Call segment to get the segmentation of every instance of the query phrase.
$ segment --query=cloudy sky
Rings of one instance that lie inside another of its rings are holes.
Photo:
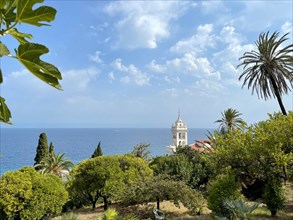
[[[48,1],[44,4],[55,7],[58,12],[50,27],[31,27],[25,24],[19,27],[20,31],[33,34],[33,42],[41,43],[49,47],[50,53],[41,58],[57,66],[64,77],[61,83],[64,91],[59,91],[45,84],[26,71],[16,60],[1,58],[1,66],[5,81],[1,86],[1,92],[12,112],[14,127],[117,127],[159,127],[168,128],[176,120],[179,108],[183,120],[192,128],[209,128],[218,126],[213,122],[220,118],[223,111],[228,108],[234,108],[243,114],[242,118],[251,124],[267,118],[267,114],[280,110],[276,100],[260,100],[246,88],[241,89],[242,83],[237,80],[242,70],[236,68],[243,53],[254,49],[254,43],[261,32],[278,31],[282,34],[289,32],[290,41],[292,44],[292,1],[169,1]],[[286,110],[292,110],[292,92],[283,98]],[[0,39],[12,48],[16,45],[10,38]],[[8,127],[2,123],[1,127]]]

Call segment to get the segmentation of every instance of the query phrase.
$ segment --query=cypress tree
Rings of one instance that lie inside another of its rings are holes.
[[[39,164],[43,159],[44,158],[48,156],[49,155],[49,151],[47,137],[46,133],[41,133],[39,137],[38,145],[36,150],[35,163],[34,165]]]
[[[102,142],[99,142],[97,147],[94,152],[92,156],[92,158],[104,155],[102,154],[101,143]]]
[[[54,144],[53,146],[52,142],[50,142],[49,149],[49,153],[51,156],[54,152]]]

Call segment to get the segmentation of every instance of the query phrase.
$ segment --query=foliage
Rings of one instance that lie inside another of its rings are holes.
[[[123,198],[122,203],[126,205],[143,204],[141,203],[156,202],[157,204],[157,209],[160,209],[160,202],[164,200],[172,201],[175,205],[179,206],[180,202],[193,213],[199,213],[206,203],[201,193],[191,188],[181,181],[175,181],[165,175],[163,176],[156,176],[152,179],[148,181],[138,183],[130,186],[125,189]]]
[[[13,56],[8,48],[1,40],[0,45],[0,57],[7,57],[17,59],[22,64],[34,75],[48,84],[58,89],[62,89],[58,80],[62,80],[61,74],[55,66],[40,59],[40,56],[49,52],[48,48],[44,45],[28,42],[34,37],[30,34],[19,32],[16,26],[24,23],[35,26],[48,26],[48,24],[55,19],[56,11],[53,7],[45,6],[35,7],[35,4],[44,2],[41,0],[0,0],[1,20],[1,27],[0,34],[1,38],[6,35],[9,35],[18,41],[19,45],[17,49],[14,49],[15,53]],[[10,123],[11,114],[5,102],[4,98],[0,97],[0,122]],[[1,68],[0,71],[0,84],[3,83],[3,78]]]
[[[54,152],[54,146],[52,142],[50,142],[49,149],[48,151],[51,156]]]
[[[35,164],[34,165],[41,163],[42,160],[47,157],[49,153],[48,142],[46,133],[41,133],[39,137],[38,145],[36,151],[36,155],[34,159],[35,160]]]
[[[141,182],[148,181],[153,175],[153,171],[148,167],[148,163],[141,158],[137,158],[132,155],[125,155],[123,156],[103,156],[97,157],[83,161],[76,166],[72,171],[72,178],[69,183],[69,190],[72,196],[77,195],[83,196],[89,200],[94,208],[96,203],[99,198],[103,198],[104,202],[104,208],[107,209],[110,199],[118,199],[123,197],[125,189],[131,185],[135,185]]]
[[[143,159],[147,161],[150,160],[150,152],[149,148],[150,144],[145,144],[141,143],[141,144],[136,145],[131,153],[135,156]]]
[[[62,157],[66,154],[65,153],[61,154],[55,154],[53,151],[52,153],[47,155],[46,157],[42,159],[40,163],[35,165],[34,167],[42,174],[49,173],[54,174],[60,177],[65,177],[69,175],[69,171],[74,165],[69,159]]]
[[[46,215],[54,214],[58,214],[61,212],[62,206],[67,200],[68,194],[61,180],[57,177],[53,175],[42,175],[40,174],[32,168],[28,167],[17,170],[19,171],[8,172],[3,175],[0,180],[0,213],[2,213],[1,219],[25,219],[29,220],[40,219]]]
[[[104,212],[104,214],[98,219],[101,220],[118,220],[118,213],[115,209],[109,208],[108,210]]]
[[[189,146],[184,146],[186,147],[177,147],[176,154],[182,155],[185,156],[192,165],[192,169],[190,177],[188,182],[187,183],[191,188],[200,189],[204,189],[206,186],[211,175],[212,175],[212,171],[204,159],[205,155],[194,150]]]
[[[187,184],[192,174],[193,164],[182,154],[174,154],[176,155],[164,156],[157,157],[151,162],[150,166],[154,171],[155,175],[167,175],[171,176],[176,180],[183,181]]]
[[[245,52],[240,59],[242,63],[237,66],[243,66],[244,72],[240,75],[239,80],[244,78],[243,87],[247,84],[248,88],[252,88],[252,93],[256,92],[259,97],[266,99],[271,98],[271,96],[276,97],[278,101],[283,114],[287,114],[281,98],[282,94],[287,94],[293,86],[293,58],[292,54],[293,50],[293,43],[286,46],[281,45],[288,40],[287,36],[289,33],[285,34],[278,39],[280,33],[275,32],[270,36],[268,31],[267,33],[261,33],[258,40],[256,42],[257,49],[249,52]]]
[[[94,152],[92,156],[92,158],[104,155],[102,154],[101,143],[102,142],[99,142],[97,147]]]
[[[267,208],[271,211],[271,215],[274,216],[275,216],[278,210],[283,208],[284,206],[285,201],[284,190],[282,186],[281,180],[276,178],[271,178],[267,184],[266,184],[264,192],[264,197]]]
[[[216,177],[210,184],[210,186],[208,198],[208,207],[212,210],[214,215],[215,214],[221,216],[229,217],[230,213],[224,203],[225,200],[234,200],[239,198],[241,194],[240,193],[240,188],[239,184],[235,181],[235,176],[231,174],[221,174]]]
[[[268,183],[274,178],[286,180],[292,178],[289,168],[293,165],[293,142],[292,129],[287,128],[292,128],[293,120],[293,112],[289,112],[287,117],[279,113],[270,115],[268,120],[260,122],[247,128],[247,131],[236,130],[227,134],[225,138],[220,135],[216,135],[215,143],[216,145],[214,152],[206,157],[207,162],[216,172],[221,173],[228,167],[232,169],[241,185],[248,190],[255,183],[263,184],[258,186],[258,189],[264,189],[264,184]],[[262,195],[263,191],[258,194]]]
[[[224,135],[225,134],[229,131],[231,131],[237,128],[244,128],[242,127],[246,124],[244,120],[238,116],[240,116],[243,115],[236,110],[231,108],[229,108],[222,113],[222,118],[214,122],[216,123],[220,123],[219,128],[220,133]]]
[[[226,208],[229,210],[230,214],[230,219],[234,220],[246,220],[248,219],[247,214],[249,214],[253,212],[259,205],[258,203],[252,205],[248,205],[243,199],[238,199],[236,200],[225,200],[224,203],[225,208]]]

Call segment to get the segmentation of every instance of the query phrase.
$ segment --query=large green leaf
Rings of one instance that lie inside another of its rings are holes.
[[[40,44],[30,43],[27,43],[19,45],[18,49],[16,52],[16,57],[29,71],[42,80],[52,86],[58,89],[61,89],[61,85],[59,84],[58,79],[61,80],[62,78],[61,74],[58,69],[53,65],[40,60],[40,56],[49,52],[48,48],[45,46]]]
[[[11,115],[10,111],[5,103],[5,99],[0,96],[0,122],[9,123],[7,124],[12,124],[10,120],[11,116]]]
[[[56,13],[56,9],[53,8],[48,6],[42,6],[38,8],[33,10],[33,6],[37,3],[41,3],[45,0],[17,0],[17,4],[16,21],[31,24],[36,26],[49,25],[41,22],[50,22],[54,20],[55,18]]]
[[[6,56],[10,55],[9,48],[8,50],[7,46],[0,41],[0,57],[5,56]]]
[[[22,33],[17,30],[16,28],[11,28],[13,29],[10,29],[7,33],[11,35],[22,44],[27,43],[29,42],[24,38],[32,39],[34,37],[30,34]]]

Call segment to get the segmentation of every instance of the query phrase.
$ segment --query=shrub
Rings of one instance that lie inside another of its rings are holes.
[[[118,213],[115,209],[111,208],[110,208],[106,211],[105,211],[103,215],[99,218],[97,219],[100,220],[118,220]]]
[[[271,215],[274,216],[275,216],[278,210],[282,208],[283,208],[285,200],[284,191],[282,187],[282,185],[281,180],[275,179],[273,178],[266,184],[264,192],[264,199],[268,209],[271,211]]]
[[[40,219],[48,215],[61,213],[62,206],[68,198],[68,194],[61,179],[56,176],[50,174],[46,175],[42,175],[29,166],[16,171],[5,173],[0,179],[0,220],[13,219],[18,219],[31,220]]]
[[[239,199],[235,200],[225,200],[224,202],[224,206],[229,210],[230,214],[230,219],[234,219],[247,220],[247,214],[249,214],[253,212],[259,205],[260,204],[249,205],[242,199]]]
[[[225,207],[224,202],[226,200],[234,200],[240,197],[240,189],[239,185],[235,180],[235,176],[231,174],[222,174],[217,176],[216,176],[215,180],[211,182],[210,189],[209,187],[208,203],[208,207],[212,210],[214,215],[215,214],[221,216],[229,217],[230,213],[228,209]]]

